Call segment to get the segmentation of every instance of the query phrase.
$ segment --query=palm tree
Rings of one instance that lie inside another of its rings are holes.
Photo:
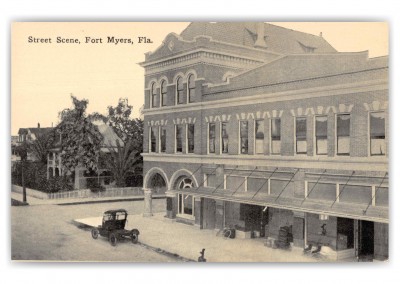
[[[140,169],[141,165],[140,160],[141,162],[142,158],[139,152],[135,150],[134,143],[131,141],[127,141],[122,147],[118,139],[116,142],[117,147],[107,147],[110,153],[111,158],[105,160],[108,168],[111,172],[116,182],[117,187],[126,187],[126,179],[128,175]]]

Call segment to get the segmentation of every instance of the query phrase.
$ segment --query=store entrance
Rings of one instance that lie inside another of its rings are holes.
[[[359,244],[359,252],[358,254],[359,258],[364,258],[366,259],[373,258],[374,250],[374,223],[370,221],[367,221],[359,220],[359,234],[358,238]]]

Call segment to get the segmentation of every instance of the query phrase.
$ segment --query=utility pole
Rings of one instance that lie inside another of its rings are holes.
[[[23,189],[23,202],[26,203],[27,201],[26,193],[25,178],[25,172],[24,174],[25,168],[25,162],[27,159],[27,152],[26,145],[22,145],[19,149],[19,154],[21,161],[21,181]]]
[[[23,159],[22,161],[21,159],[22,169],[22,179],[23,195],[23,202],[25,203],[27,202],[26,193],[25,179],[24,174],[25,163],[25,159]]]

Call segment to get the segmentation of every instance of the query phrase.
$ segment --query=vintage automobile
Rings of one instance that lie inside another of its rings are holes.
[[[99,235],[104,236],[102,237],[107,237],[109,241],[112,246],[116,246],[118,240],[127,239],[131,239],[132,243],[136,244],[138,241],[139,231],[138,229],[126,230],[125,227],[127,220],[128,212],[124,209],[118,209],[112,210],[105,211],[103,215],[102,224],[97,227],[92,229],[91,232],[93,239],[97,239]]]

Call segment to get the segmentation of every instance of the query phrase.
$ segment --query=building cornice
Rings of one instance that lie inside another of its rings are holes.
[[[156,115],[182,112],[187,111],[195,111],[219,108],[252,105],[257,101],[257,104],[278,102],[286,101],[306,99],[318,97],[335,96],[352,93],[359,93],[375,91],[388,90],[388,79],[380,79],[378,80],[372,80],[363,82],[317,87],[270,93],[266,93],[255,95],[232,98],[199,102],[200,103],[194,103],[182,105],[168,106],[160,108],[143,110],[143,115]]]
[[[159,69],[164,67],[178,64],[189,60],[198,59],[205,59],[209,58],[215,60],[222,60],[228,62],[232,62],[236,64],[253,65],[263,64],[265,60],[244,56],[239,55],[231,53],[212,50],[201,48],[199,49],[193,50],[176,55],[163,58],[163,59],[150,62],[143,62],[138,64],[146,68],[146,74],[151,73],[152,70]]]
[[[388,157],[320,157],[298,156],[277,156],[255,155],[197,155],[193,154],[183,155],[171,154],[149,153],[142,153],[145,162],[159,162],[178,163],[201,164],[217,164],[249,166],[287,168],[317,169],[338,170],[361,171],[388,172]]]

